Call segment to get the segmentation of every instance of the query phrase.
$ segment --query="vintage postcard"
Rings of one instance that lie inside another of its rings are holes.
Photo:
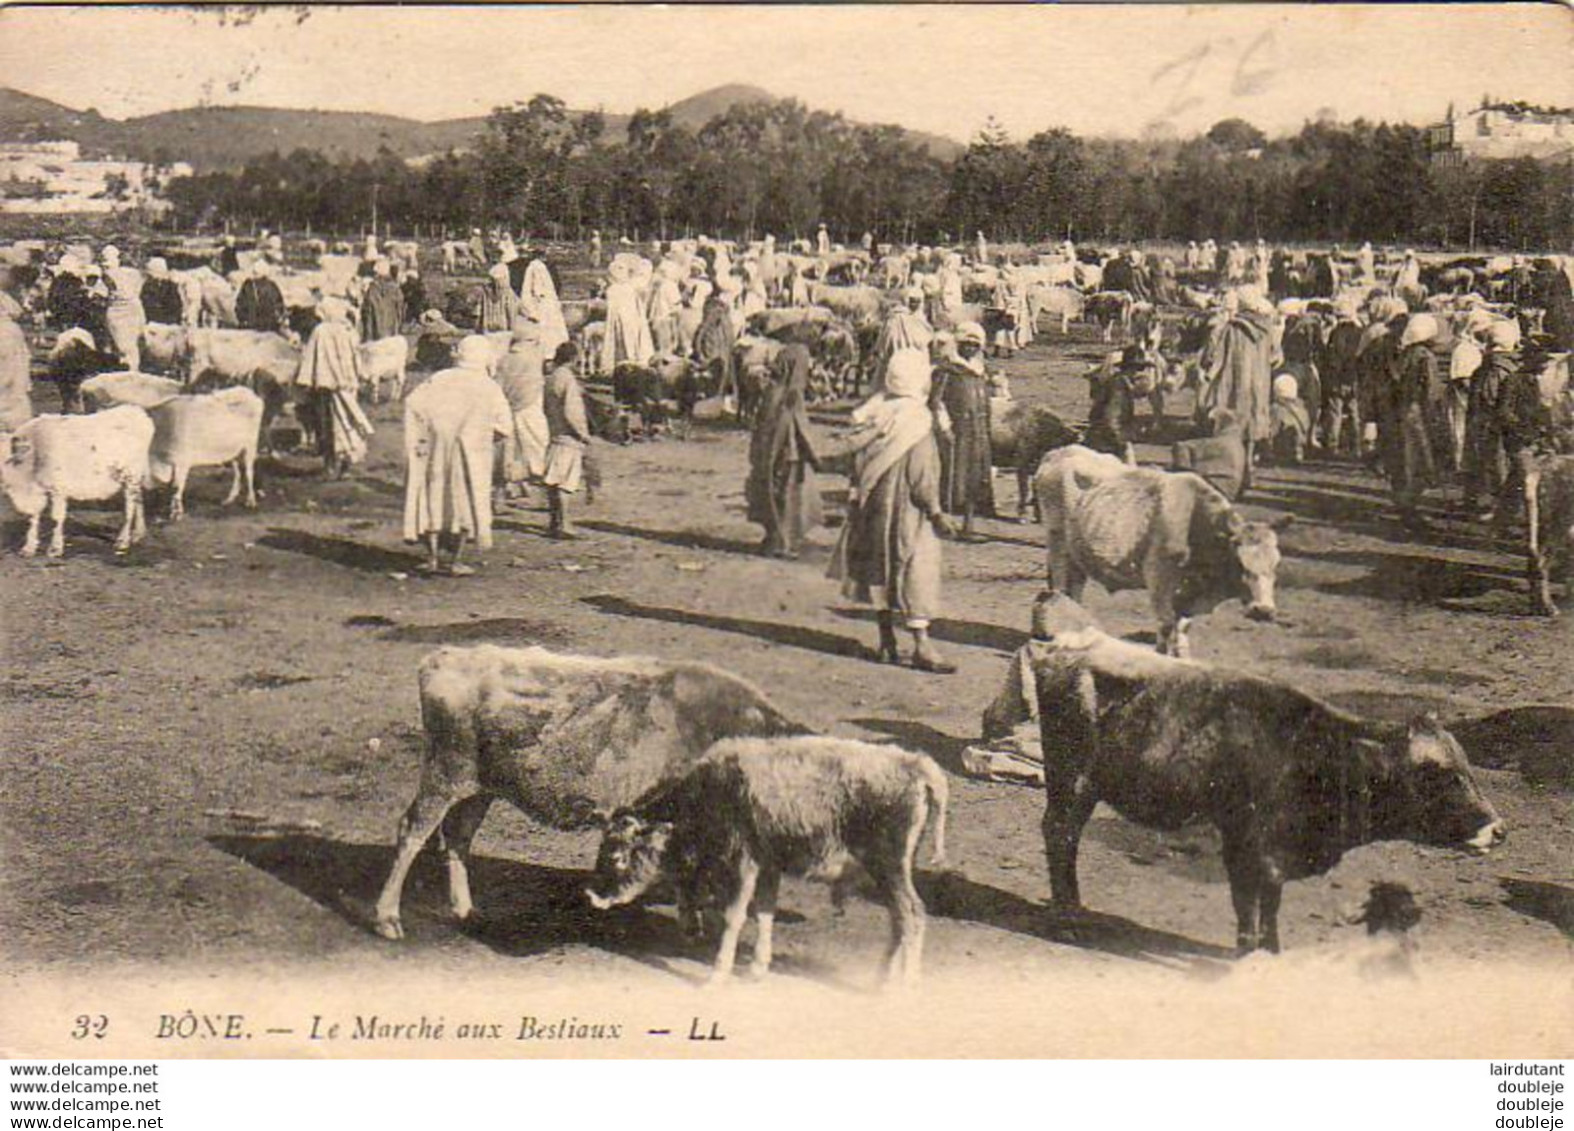
[[[1574,1050],[1574,637],[1567,626],[1574,544],[1574,16],[1561,4],[8,7],[0,11],[0,986],[0,1055],[17,1058],[1568,1057]]]

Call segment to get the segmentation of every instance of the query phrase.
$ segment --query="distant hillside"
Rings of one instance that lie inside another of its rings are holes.
[[[484,116],[426,122],[379,113],[252,107],[193,107],[120,120],[106,118],[92,110],[82,111],[0,86],[0,141],[26,141],[56,138],[78,141],[87,155],[111,154],[144,161],[185,161],[200,171],[236,167],[265,152],[311,148],[337,158],[371,158],[383,146],[406,158],[467,148],[486,125]],[[728,84],[690,96],[668,106],[676,121],[695,130],[734,105],[776,101],[768,91],[744,84]],[[950,139],[909,131],[911,139],[942,159],[954,157],[964,148]],[[606,113],[604,138],[614,144],[622,141],[629,117]]]

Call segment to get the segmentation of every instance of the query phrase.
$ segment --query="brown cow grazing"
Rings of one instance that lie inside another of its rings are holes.
[[[779,884],[783,874],[836,880],[853,860],[871,876],[891,915],[892,938],[887,963],[887,981],[914,982],[919,974],[926,913],[913,882],[915,854],[927,822],[934,819],[934,864],[943,863],[947,779],[931,758],[892,747],[836,738],[814,736],[776,739],[733,739],[718,744],[682,778],[611,817],[597,861],[597,878],[586,895],[599,910],[630,903],[664,877],[674,881],[681,913],[686,915],[714,893],[724,903],[724,927],[711,978],[713,984],[729,979],[741,930],[752,902],[758,934],[750,973],[764,977],[772,960],[772,930]]]
[[[1218,827],[1237,920],[1238,951],[1279,950],[1278,911],[1284,882],[1329,871],[1349,849],[1374,841],[1399,840],[1485,852],[1505,838],[1503,822],[1477,788],[1459,742],[1430,715],[1403,725],[1366,721],[1336,709],[1288,685],[1191,661],[1168,658],[1091,629],[1059,635],[1034,663],[1045,764],[1046,798],[1043,832],[1054,903],[1068,908],[1080,905],[1075,863],[1081,831],[1099,801],[1139,824],[1171,830],[1200,817]]]
[[[386,938],[402,938],[400,902],[407,873],[425,842],[437,831],[448,868],[452,912],[462,921],[473,911],[466,862],[473,839],[494,799],[505,799],[536,820],[558,829],[589,826],[596,811],[627,805],[656,786],[685,772],[714,742],[733,736],[784,736],[806,732],[780,714],[759,691],[738,678],[703,664],[556,654],[541,648],[510,649],[486,645],[470,648],[443,648],[426,656],[419,669],[420,703],[427,741],[418,793],[400,824],[395,859],[377,904],[375,930]]]
[[[1225,408],[1217,408],[1212,415],[1213,435],[1176,442],[1172,447],[1171,470],[1192,472],[1200,476],[1232,502],[1236,501],[1243,491],[1246,479],[1247,461],[1243,429],[1234,412]]]
[[[1290,515],[1271,524],[1246,521],[1217,490],[1196,475],[1130,467],[1116,458],[1078,445],[1053,451],[1042,461],[1034,481],[1046,528],[1050,588],[1078,600],[1089,577],[1111,591],[1147,588],[1158,623],[1158,650],[1181,657],[1187,655],[1186,621],[1232,598],[1241,599],[1251,620],[1272,621],[1276,614],[1274,590],[1279,554],[1276,530],[1291,521]]]
[[[1574,455],[1549,455],[1534,460],[1525,478],[1525,493],[1527,508],[1527,572],[1530,582],[1533,611],[1546,616],[1557,616],[1559,611],[1550,591],[1553,574],[1560,574],[1566,588],[1570,588],[1570,572],[1574,565]]]

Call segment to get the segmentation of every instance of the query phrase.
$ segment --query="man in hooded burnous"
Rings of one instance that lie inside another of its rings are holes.
[[[946,513],[963,518],[962,537],[972,538],[975,517],[994,517],[990,404],[990,388],[984,364],[985,331],[977,322],[964,322],[955,330],[956,358],[946,358],[935,369],[929,402],[936,419],[941,460],[941,501]]]
[[[852,412],[853,431],[826,455],[851,454],[853,462],[847,514],[828,574],[842,582],[843,596],[876,607],[880,632],[879,659],[881,663],[900,663],[895,624],[900,619],[914,636],[913,668],[942,675],[956,670],[934,648],[928,631],[941,606],[941,535],[952,531],[940,499],[940,461],[927,396],[930,385],[930,365],[927,356],[911,350],[897,353],[886,368],[883,390]]]

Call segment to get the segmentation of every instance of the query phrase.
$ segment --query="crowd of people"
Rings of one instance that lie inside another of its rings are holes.
[[[1195,431],[1240,435],[1243,491],[1264,459],[1364,458],[1387,479],[1401,522],[1419,530],[1427,492],[1453,482],[1464,514],[1506,523],[1520,508],[1527,461],[1547,452],[1574,450],[1574,428],[1543,387],[1574,333],[1568,276],[1548,261],[1514,261],[1502,305],[1480,300],[1430,310],[1416,253],[1382,267],[1369,243],[1352,254],[1190,243],[1178,261],[1133,249],[1092,258],[1067,241],[1052,252],[1070,267],[1099,258],[1102,292],[1126,294],[1145,311],[1126,346],[1092,371],[1086,445],[1133,459],[1138,405],[1145,398],[1162,424],[1164,393],[1195,382]],[[779,252],[772,236],[746,246],[702,238],[658,245],[650,259],[626,247],[611,255],[598,288],[603,324],[588,358],[572,340],[553,264],[500,234],[480,287],[453,289],[446,315],[428,307],[414,262],[396,263],[368,238],[352,302],[322,295],[304,320],[282,291],[283,241],[266,234],[248,254],[226,239],[218,264],[235,272],[234,323],[242,329],[293,336],[302,343],[296,409],[331,474],[343,475],[364,458],[374,426],[359,402],[364,383],[357,346],[417,330],[416,365],[432,374],[405,396],[406,537],[428,546],[427,570],[462,576],[464,544],[490,545],[493,509],[544,491],[552,537],[573,537],[569,502],[594,475],[589,417],[579,375],[679,354],[713,375],[724,406],[737,409],[736,348],[753,315],[778,307],[803,307],[841,251],[821,229],[815,240]],[[745,496],[765,554],[793,559],[820,518],[815,474],[837,468],[850,475],[850,504],[831,568],[849,595],[879,608],[880,658],[894,662],[898,621],[914,634],[913,666],[932,673],[949,670],[926,633],[939,607],[941,540],[973,537],[977,520],[993,517],[993,415],[1010,386],[983,363],[989,346],[1008,353],[1033,341],[1030,278],[979,235],[966,253],[944,248],[879,249],[884,262],[901,261],[903,277],[890,280],[867,368],[875,390],[836,435],[818,436],[808,417],[812,354],[800,343],[779,350],[753,413]],[[190,301],[157,255],[135,268],[113,247],[67,249],[53,266],[42,309],[55,333],[83,331],[106,367],[139,370],[141,334],[150,322],[190,323]],[[1,418],[17,422],[30,416],[27,343],[10,296],[0,308]],[[980,269],[992,272],[988,306],[1003,330],[992,340],[978,320],[957,320]],[[1544,315],[1545,331],[1525,335],[1514,311],[1532,305]],[[865,247],[854,280],[867,276],[877,251]],[[598,237],[590,247],[597,268],[605,254]]]

